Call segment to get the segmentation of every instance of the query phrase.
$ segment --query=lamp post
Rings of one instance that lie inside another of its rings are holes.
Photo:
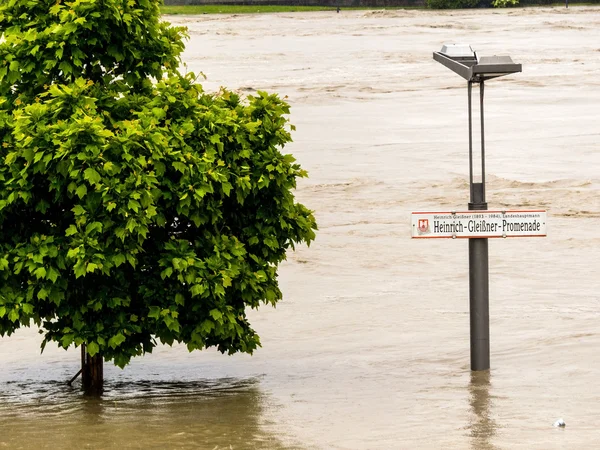
[[[484,127],[484,84],[486,80],[514,73],[521,72],[521,64],[515,64],[509,56],[479,57],[468,44],[448,44],[443,46],[441,52],[433,52],[433,58],[459,75],[467,81],[469,134],[469,174],[470,200],[468,206],[468,210],[487,210],[485,186],[485,150]],[[469,281],[470,303],[470,338],[471,370],[476,371],[490,369],[489,316],[489,287],[488,238],[470,238],[469,243]],[[481,182],[474,182],[473,154],[472,107],[472,86],[475,82],[479,84],[480,100],[480,130],[481,152]]]

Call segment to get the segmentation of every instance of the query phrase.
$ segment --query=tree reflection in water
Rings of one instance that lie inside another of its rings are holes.
[[[495,450],[497,447],[493,445],[492,439],[496,433],[497,425],[492,417],[492,402],[490,396],[491,376],[489,371],[477,371],[471,372],[471,377],[469,387],[469,403],[471,408],[472,416],[469,426],[471,441],[471,447],[475,450]]]
[[[108,394],[99,399],[84,397],[78,389],[69,389],[62,383],[17,382],[4,384],[0,389],[0,448],[49,448],[76,449],[87,448],[150,448],[239,449],[282,449],[299,448],[266,430],[265,408],[272,406],[255,379],[247,380],[222,379],[202,382],[138,382],[107,385]]]

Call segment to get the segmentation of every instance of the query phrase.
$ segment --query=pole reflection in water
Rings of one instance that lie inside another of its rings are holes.
[[[116,448],[263,449],[279,449],[298,448],[280,440],[265,428],[264,409],[270,405],[256,380],[221,379],[202,382],[138,382],[107,385],[108,394],[100,398],[84,397],[78,389],[68,390],[63,383],[9,383],[3,386],[0,395],[0,448],[23,449],[32,448],[43,449],[47,448],[78,449],[87,447],[107,449]]]
[[[469,402],[472,414],[471,421],[469,426],[471,441],[471,447],[475,450],[495,450],[497,447],[493,445],[492,439],[496,433],[497,425],[492,417],[492,402],[490,396],[491,377],[489,370],[484,371],[472,371],[469,387]]]

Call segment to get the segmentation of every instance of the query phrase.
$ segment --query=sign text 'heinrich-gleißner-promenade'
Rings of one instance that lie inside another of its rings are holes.
[[[412,238],[493,238],[516,237],[541,237],[546,236],[546,210],[525,210],[521,211],[513,210],[502,211],[480,210],[472,210],[468,211],[442,212],[412,212]]]

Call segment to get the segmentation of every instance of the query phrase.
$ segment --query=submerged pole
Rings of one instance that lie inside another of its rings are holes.
[[[486,370],[490,368],[489,308],[489,275],[488,252],[488,238],[470,238],[469,243],[469,284],[470,306],[470,342],[471,370],[475,371]],[[483,100],[484,96],[484,84],[483,79],[480,83],[481,150],[481,159],[482,179],[481,183],[474,183],[472,175],[473,162],[472,157],[472,121],[471,82],[469,82],[468,89],[469,127],[469,161],[471,170],[470,187],[470,201],[468,205],[468,210],[487,210],[487,203],[485,197],[485,153]]]
[[[470,308],[470,338],[471,370],[475,371],[486,370],[490,369],[490,349],[489,326],[489,294],[488,239],[469,239],[469,274]]]

